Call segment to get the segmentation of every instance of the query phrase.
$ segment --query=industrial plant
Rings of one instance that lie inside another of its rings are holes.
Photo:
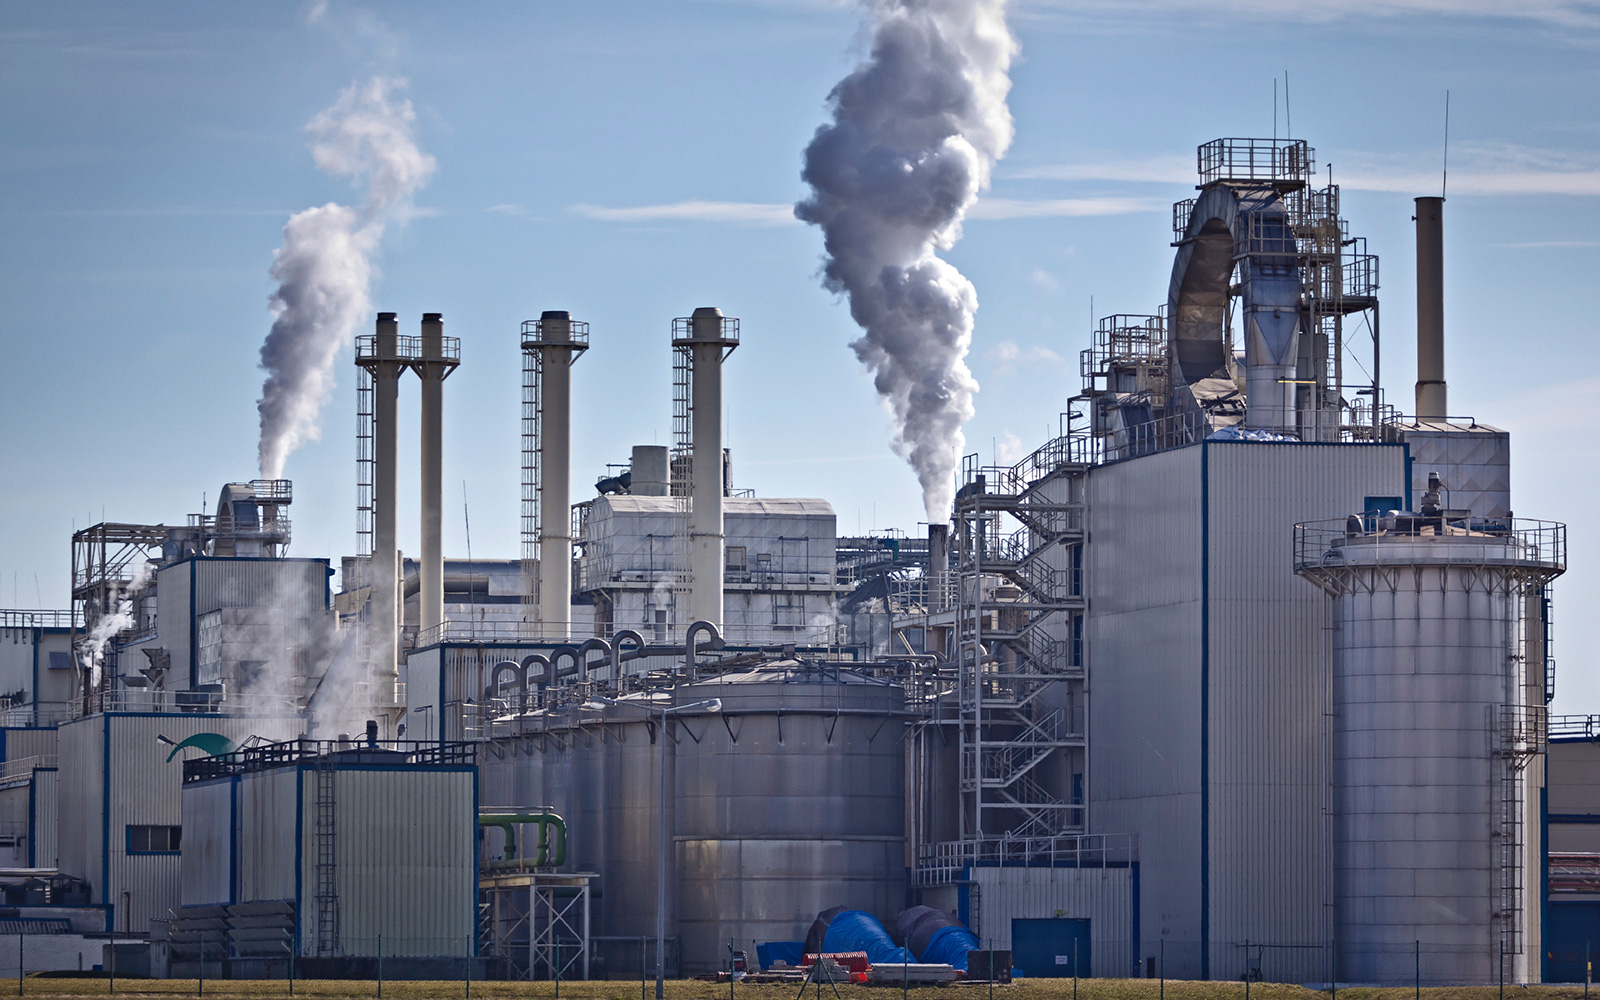
[[[1512,515],[1509,434],[1453,412],[1446,392],[1442,197],[1416,198],[1417,368],[1411,413],[1384,398],[1378,258],[1352,229],[1305,140],[1223,138],[1199,146],[1196,196],[1174,206],[1170,284],[1152,311],[1099,318],[1057,435],[1014,464],[961,461],[948,505],[925,531],[843,536],[827,498],[758,496],[737,486],[738,457],[723,442],[723,385],[764,323],[705,305],[660,325],[673,354],[672,444],[634,446],[615,466],[573,469],[572,428],[602,403],[573,393],[572,365],[607,365],[605,330],[557,309],[462,345],[439,314],[378,313],[356,344],[358,416],[354,553],[334,563],[290,555],[293,487],[281,478],[226,483],[212,508],[163,524],[97,523],[72,535],[72,609],[5,613],[0,625],[0,820],[4,906],[31,927],[13,965],[78,961],[173,977],[361,976],[553,979],[696,975],[798,969],[850,953],[919,981],[1086,975],[1330,983],[1541,981],[1582,975],[1571,949],[1600,902],[1600,841],[1551,815],[1600,813],[1585,762],[1600,736],[1588,719],[1552,718],[1551,582],[1567,568],[1564,525]],[[515,364],[521,365],[521,548],[498,558],[448,559],[441,544],[446,381],[459,364]],[[399,551],[396,497],[401,435],[420,440],[420,553]],[[399,408],[400,381],[421,381],[418,422]]]

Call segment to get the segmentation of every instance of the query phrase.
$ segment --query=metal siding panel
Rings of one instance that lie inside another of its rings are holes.
[[[98,717],[88,717],[63,725],[59,730],[59,751],[60,769],[70,777],[59,785],[58,810],[58,857],[62,873],[85,879],[91,885],[95,902],[102,900],[104,891],[101,852],[103,782],[102,777],[102,720]]]
[[[31,757],[55,756],[58,752],[58,737],[56,728],[20,728],[6,730],[4,735],[5,761],[12,762]]]
[[[295,829],[296,771],[293,767],[244,775],[239,788],[238,839],[238,901],[243,902],[274,900],[293,900],[295,896]]]
[[[1089,817],[1093,833],[1137,834],[1143,890],[1140,937],[1147,941],[1167,937],[1191,942],[1187,955],[1169,946],[1167,967],[1176,975],[1198,978],[1201,919],[1200,743],[1201,591],[1201,449],[1193,446],[1092,469],[1086,485],[1088,543],[1085,550],[1088,609],[1086,629],[1090,695]]]
[[[1141,974],[1133,970],[1142,955],[1136,954],[1131,936],[1133,912],[1133,874],[1130,868],[1043,868],[1003,867],[972,869],[971,874],[975,897],[973,930],[984,947],[1011,950],[1012,920],[1049,918],[1084,919],[1090,920],[1090,975],[1117,977]],[[1144,940],[1140,951],[1149,952],[1152,946]]]
[[[1365,496],[1397,494],[1404,486],[1404,450],[1402,446],[1258,444],[1209,442],[1209,691],[1209,836],[1211,975],[1218,979],[1237,979],[1243,972],[1243,941],[1292,946],[1274,950],[1274,978],[1301,982],[1325,973],[1325,958],[1313,948],[1327,941],[1328,844],[1324,813],[1328,775],[1326,768],[1327,599],[1320,590],[1295,576],[1291,554],[1295,522],[1340,517],[1361,510]]]
[[[235,787],[230,779],[186,787],[181,793],[181,816],[183,831],[181,862],[181,905],[232,903],[231,868],[235,846],[232,841],[232,798]]]
[[[31,838],[32,836],[33,864],[39,867],[59,867],[59,838],[58,805],[60,790],[59,773],[58,769],[38,769],[34,773]]]

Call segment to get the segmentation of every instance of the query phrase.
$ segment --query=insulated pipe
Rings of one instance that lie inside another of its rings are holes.
[[[553,682],[553,673],[550,659],[538,653],[526,655],[521,662],[521,667],[523,675],[524,711],[531,707],[531,702],[528,685],[535,683],[546,685]],[[531,671],[534,666],[538,666],[540,670],[537,676]]]
[[[499,697],[499,679],[504,671],[510,671],[517,682],[519,698],[518,713],[526,710],[527,686],[527,678],[526,667],[512,660],[501,660],[492,667],[488,688],[483,692],[486,699]]]
[[[421,325],[421,353],[412,366],[420,379],[420,484],[421,534],[419,626],[425,632],[443,624],[442,490],[442,383],[456,365],[446,356],[441,313],[425,313]]]
[[[717,307],[696,308],[689,320],[688,340],[674,340],[689,350],[692,368],[691,429],[693,452],[691,462],[690,523],[691,570],[690,617],[720,626],[723,620],[724,527],[723,522],[724,479],[722,422],[723,404],[721,364],[725,355],[738,341],[725,333],[725,319]]]
[[[396,703],[398,678],[398,603],[396,494],[397,490],[397,397],[399,377],[405,366],[400,362],[397,313],[378,313],[372,371],[374,394],[374,518],[370,625],[376,705],[392,706]]]
[[[685,634],[685,677],[692,679],[695,673],[696,663],[695,657],[696,647],[695,637],[700,632],[709,632],[711,636],[711,645],[713,650],[719,650],[724,646],[719,630],[716,625],[709,621],[703,620],[697,620],[690,624]]]
[[[591,637],[580,644],[577,649],[577,658],[580,681],[587,682],[589,678],[588,657],[589,652],[599,650],[605,654],[608,660],[612,654],[611,645],[603,639],[596,637]]]
[[[551,655],[551,666],[549,671],[547,684],[552,684],[560,677],[573,675],[580,670],[581,659],[578,647],[574,646],[567,646],[556,649]],[[571,660],[573,665],[569,668],[564,669],[558,666],[563,659]]]
[[[631,640],[635,646],[634,659],[644,655],[646,644],[644,638],[638,631],[631,629],[621,629],[614,633],[611,648],[611,660],[613,671],[612,681],[617,681],[622,675],[621,667],[622,661],[622,645],[625,640]]]
[[[1442,221],[1443,197],[1420,197],[1415,199],[1417,291],[1417,377],[1415,388],[1416,417],[1420,420],[1443,420],[1448,414],[1447,384],[1445,380],[1444,347],[1444,310]]]

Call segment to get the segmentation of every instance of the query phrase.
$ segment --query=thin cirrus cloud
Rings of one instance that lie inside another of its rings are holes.
[[[1584,197],[1600,195],[1600,156],[1574,154],[1507,143],[1463,145],[1452,150],[1448,181],[1448,194],[1482,196],[1550,195]],[[1436,191],[1442,183],[1442,162],[1433,154],[1391,154],[1351,151],[1333,153],[1332,178],[1345,190],[1415,194]],[[1192,185],[1198,176],[1195,161],[1186,157],[1162,156],[1149,158],[1114,158],[1086,162],[1037,166],[1011,171],[1012,179]]]
[[[791,204],[732,202],[694,200],[662,204],[614,208],[585,204],[570,205],[570,211],[586,218],[610,222],[640,222],[685,221],[773,226],[797,224]],[[967,214],[968,219],[997,220],[1029,218],[1118,215],[1167,209],[1166,203],[1157,199],[1134,197],[1107,197],[1048,199],[1014,199],[986,197],[979,200]],[[504,211],[512,206],[493,206],[490,211]]]
[[[1499,0],[1025,0],[1019,6],[1021,15],[1044,18],[1127,19],[1162,13],[1182,13],[1202,17],[1312,23],[1327,23],[1354,18],[1394,20],[1447,17],[1460,20],[1517,21],[1564,29],[1600,29],[1600,3],[1595,0],[1518,0],[1512,4]]]

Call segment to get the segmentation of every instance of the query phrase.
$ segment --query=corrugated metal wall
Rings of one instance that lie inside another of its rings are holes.
[[[1089,919],[1092,956],[1089,972],[1094,976],[1121,977],[1133,975],[1144,954],[1152,952],[1148,941],[1134,942],[1134,880],[1132,868],[1068,868],[981,867],[970,869],[969,900],[973,932],[986,947],[1011,951],[1013,919]]]
[[[55,768],[34,770],[31,842],[31,865],[35,867],[54,867],[59,864],[58,827],[59,770]]]
[[[295,900],[297,795],[299,771],[293,767],[243,775],[238,788],[238,884],[238,901]]]
[[[53,756],[57,754],[58,738],[56,728],[16,728],[4,730],[4,761],[15,761],[30,757]]]
[[[98,903],[104,898],[102,838],[102,814],[104,771],[103,737],[105,720],[103,716],[91,716],[61,725],[59,732],[59,765],[72,778],[59,786],[57,837],[59,866],[62,873],[85,879],[92,886],[92,901]]]
[[[227,778],[184,787],[181,795],[183,836],[181,860],[181,905],[233,904],[233,818],[235,778]]]
[[[384,955],[449,956],[470,954],[477,888],[475,777],[471,770],[341,769],[335,770],[336,857],[341,943],[346,954],[375,954],[380,934]],[[316,885],[315,828],[315,782],[309,773],[303,783],[303,839],[302,883],[306,888],[308,914],[316,908],[310,899]]]
[[[1341,517],[1362,510],[1365,496],[1402,495],[1406,487],[1404,446],[1206,443],[1208,457],[1209,747],[1209,835],[1211,976],[1236,980],[1244,972],[1244,941],[1273,946],[1272,977],[1302,982],[1325,974],[1326,961],[1319,948],[1329,940],[1328,830],[1324,814],[1329,776],[1326,763],[1327,599],[1322,591],[1294,574],[1292,552],[1295,522]]]
[[[1141,939],[1169,938],[1168,969],[1172,975],[1195,979],[1200,975],[1201,901],[1200,705],[1201,701],[1201,449],[1196,446],[1097,468],[1087,478],[1086,586],[1088,590],[1087,651],[1090,678],[1089,819],[1093,833],[1137,833],[1142,886]]]

